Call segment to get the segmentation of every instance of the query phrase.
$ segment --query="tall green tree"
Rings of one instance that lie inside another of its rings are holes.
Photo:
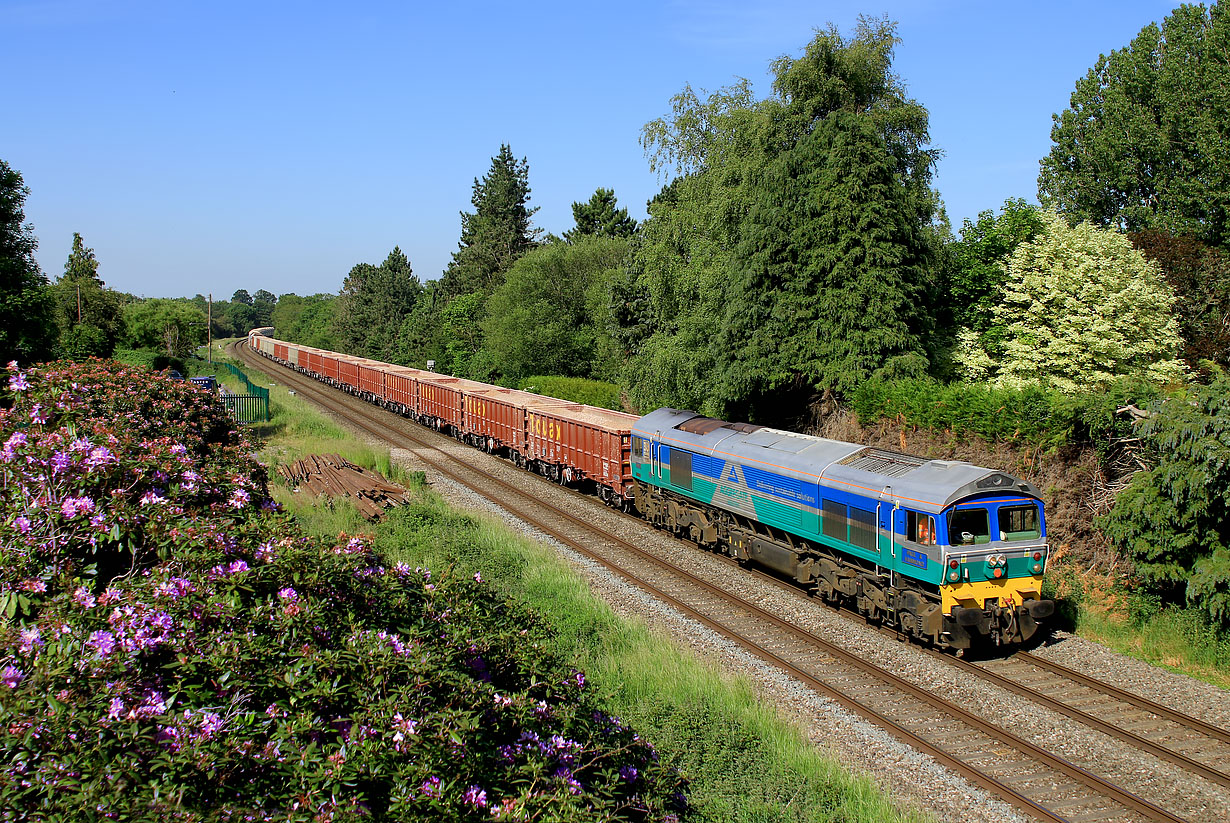
[[[927,111],[907,96],[891,68],[896,36],[892,22],[863,18],[852,38],[844,39],[835,28],[819,31],[799,58],[783,57],[773,63],[773,95],[754,101],[746,80],[701,100],[689,87],[673,99],[673,115],[648,123],[642,137],[652,167],[683,172],[650,206],[632,266],[653,308],[650,333],[630,357],[625,373],[629,394],[638,405],[684,405],[713,415],[777,408],[798,392],[840,390],[872,372],[916,374],[928,365],[922,341],[929,326],[930,264],[936,234],[928,230],[937,203],[929,185],[935,154],[928,146]],[[820,321],[839,325],[815,328]]]
[[[279,338],[319,348],[337,349],[332,332],[333,305],[337,299],[336,295],[318,294],[303,297],[290,293],[280,296],[271,312],[270,322]]]
[[[1123,235],[1085,222],[1073,227],[1053,211],[1042,214],[1044,229],[1034,240],[1020,244],[1009,260],[1001,303],[994,310],[993,324],[1002,327],[998,348],[988,349],[969,331],[961,358],[971,378],[988,379],[999,388],[1039,385],[1070,393],[1107,385],[1120,376],[1136,376],[1159,384],[1182,379],[1185,369],[1177,357],[1181,343],[1173,310],[1175,295],[1158,270]]]
[[[539,231],[532,226],[531,218],[538,209],[528,207],[530,195],[528,162],[523,158],[517,162],[508,144],[503,144],[484,178],[474,180],[471,202],[475,209],[473,213],[461,212],[461,234],[458,247],[441,279],[441,287],[446,298],[471,292],[488,295],[502,282],[504,274],[518,258],[535,246]]]
[[[1005,262],[1021,243],[1034,239],[1043,230],[1043,223],[1037,208],[1019,198],[1006,200],[999,216],[990,210],[981,211],[975,221],[965,220],[960,232],[960,239],[948,245],[947,287],[952,320],[955,325],[982,334],[993,323],[993,309],[1000,301],[1006,274]]]
[[[1192,237],[1175,237],[1167,232],[1151,231],[1129,234],[1130,241],[1150,260],[1158,265],[1176,294],[1175,311],[1183,343],[1182,356],[1191,370],[1208,375],[1208,363],[1230,370],[1230,252],[1207,245]]]
[[[897,164],[873,123],[855,112],[838,110],[820,118],[812,131],[770,163],[761,178],[732,263],[730,297],[723,319],[720,345],[726,354],[720,376],[727,401],[736,405],[785,390],[827,390],[846,394],[869,377],[916,377],[924,375],[928,364],[921,338],[929,326],[925,293],[929,280],[929,249],[921,231],[925,216],[910,190],[897,181]]]
[[[1230,60],[1230,13],[1217,1],[1209,7],[1185,4],[1175,9],[1160,25],[1148,24],[1127,47],[1100,57],[1088,74],[1077,82],[1068,109],[1054,117],[1052,150],[1041,162],[1039,193],[1041,200],[1071,218],[1128,231],[1155,229],[1178,235],[1192,235],[1212,245],[1230,248]]]
[[[1139,577],[1149,589],[1171,599],[1199,605],[1224,626],[1230,626],[1230,377],[1217,369],[1208,386],[1196,386],[1169,397],[1137,427],[1152,467],[1134,474],[1128,487],[1116,497],[1114,508],[1097,523],[1111,541],[1134,561]]]
[[[552,243],[529,252],[512,266],[503,285],[488,299],[483,327],[486,347],[505,381],[513,383],[531,375],[592,376],[606,329],[605,318],[610,300],[611,284],[619,275],[628,252],[628,240],[619,237],[579,236],[571,243]]]
[[[665,405],[693,409],[720,417],[726,410],[712,390],[717,355],[711,342],[723,316],[730,259],[748,197],[743,185],[764,160],[756,145],[756,136],[763,123],[749,81],[744,79],[702,97],[688,85],[671,100],[672,114],[645,124],[641,139],[652,171],[677,174],[648,204],[649,218],[641,225],[629,266],[635,281],[616,285],[623,299],[616,316],[621,325],[613,334],[630,348],[620,379],[634,407],[646,410]]]
[[[120,295],[106,287],[98,272],[99,264],[93,249],[85,246],[81,235],[74,232],[72,247],[62,275],[52,287],[56,308],[56,318],[59,330],[59,348],[61,355],[69,357],[110,356],[124,331]]]
[[[571,205],[576,226],[564,233],[564,239],[573,242],[585,236],[620,237],[625,238],[630,237],[636,232],[637,222],[630,217],[626,208],[617,208],[617,200],[612,189],[598,188],[587,203],[575,202]]]
[[[125,325],[125,341],[130,347],[158,350],[170,357],[183,358],[206,341],[206,316],[198,307],[188,300],[179,300],[155,298],[126,305],[123,310]]]
[[[24,363],[43,359],[50,355],[55,338],[53,304],[48,291],[48,282],[33,257],[38,245],[31,226],[25,222],[23,207],[29,191],[20,173],[10,167],[7,162],[0,160],[0,363],[16,360]]]
[[[398,350],[397,335],[406,317],[412,312],[422,293],[422,286],[414,274],[409,258],[396,246],[380,266],[364,263],[355,265],[346,278],[333,310],[333,330],[342,349],[348,353],[385,360],[393,359]]]

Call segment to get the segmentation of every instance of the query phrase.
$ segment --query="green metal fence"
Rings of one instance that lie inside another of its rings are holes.
[[[232,419],[239,423],[267,422],[270,418],[269,411],[269,401],[270,393],[268,388],[254,384],[243,371],[231,364],[223,362],[218,364],[242,382],[248,392],[246,395],[223,394],[222,400]]]
[[[243,371],[231,364],[223,362],[219,364],[242,382],[247,389],[249,394],[255,396],[263,396],[267,401],[269,397],[269,389],[254,384]]]
[[[230,417],[238,423],[269,422],[269,400],[267,390],[265,396],[251,395],[222,395],[222,401]]]

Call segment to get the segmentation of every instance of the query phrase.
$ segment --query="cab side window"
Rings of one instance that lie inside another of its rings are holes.
[[[936,536],[935,521],[933,517],[907,510],[906,521],[906,539],[921,545],[936,545]]]

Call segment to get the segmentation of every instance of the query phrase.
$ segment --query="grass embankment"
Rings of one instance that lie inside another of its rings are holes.
[[[423,482],[422,475],[406,475],[393,467],[391,474],[413,489],[413,503],[390,513],[379,525],[367,524],[349,504],[322,506],[274,483],[273,495],[300,519],[307,530],[323,535],[369,533],[389,561],[440,569],[451,566],[465,577],[477,572],[509,597],[525,602],[554,628],[554,650],[570,658],[610,700],[610,710],[638,729],[670,764],[680,769],[691,782],[690,797],[696,819],[718,821],[923,821],[923,814],[900,810],[865,777],[852,777],[841,765],[819,753],[798,729],[761,704],[748,681],[728,676],[651,632],[641,621],[623,619],[591,594],[585,581],[547,547],[515,535],[495,520],[453,510]],[[266,462],[285,461],[315,452],[338,452],[358,464],[391,473],[387,455],[358,443],[279,385],[273,385],[273,421],[260,428],[267,442],[261,456]]]
[[[1127,589],[1120,581],[1097,574],[1083,574],[1071,568],[1061,566],[1050,571],[1055,596],[1060,599],[1062,614],[1069,628],[1082,637],[1102,644],[1125,655],[1225,688],[1230,688],[1230,637],[1214,628],[1204,610],[1192,608],[1164,607]]]

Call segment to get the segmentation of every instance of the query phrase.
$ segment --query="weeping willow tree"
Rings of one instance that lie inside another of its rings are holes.
[[[650,331],[640,341],[624,372],[631,396],[643,406],[661,404],[696,408],[709,413],[753,416],[803,392],[846,391],[871,375],[920,375],[929,364],[923,342],[929,326],[930,263],[934,245],[929,229],[936,202],[929,187],[935,155],[928,147],[928,112],[909,97],[891,69],[896,27],[888,21],[863,19],[850,39],[832,27],[818,32],[799,57],[780,57],[773,65],[773,94],[755,101],[746,81],[702,98],[689,87],[673,99],[673,115],[648,123],[642,136],[653,166],[677,175],[652,205],[632,262],[641,295],[648,297]]]

